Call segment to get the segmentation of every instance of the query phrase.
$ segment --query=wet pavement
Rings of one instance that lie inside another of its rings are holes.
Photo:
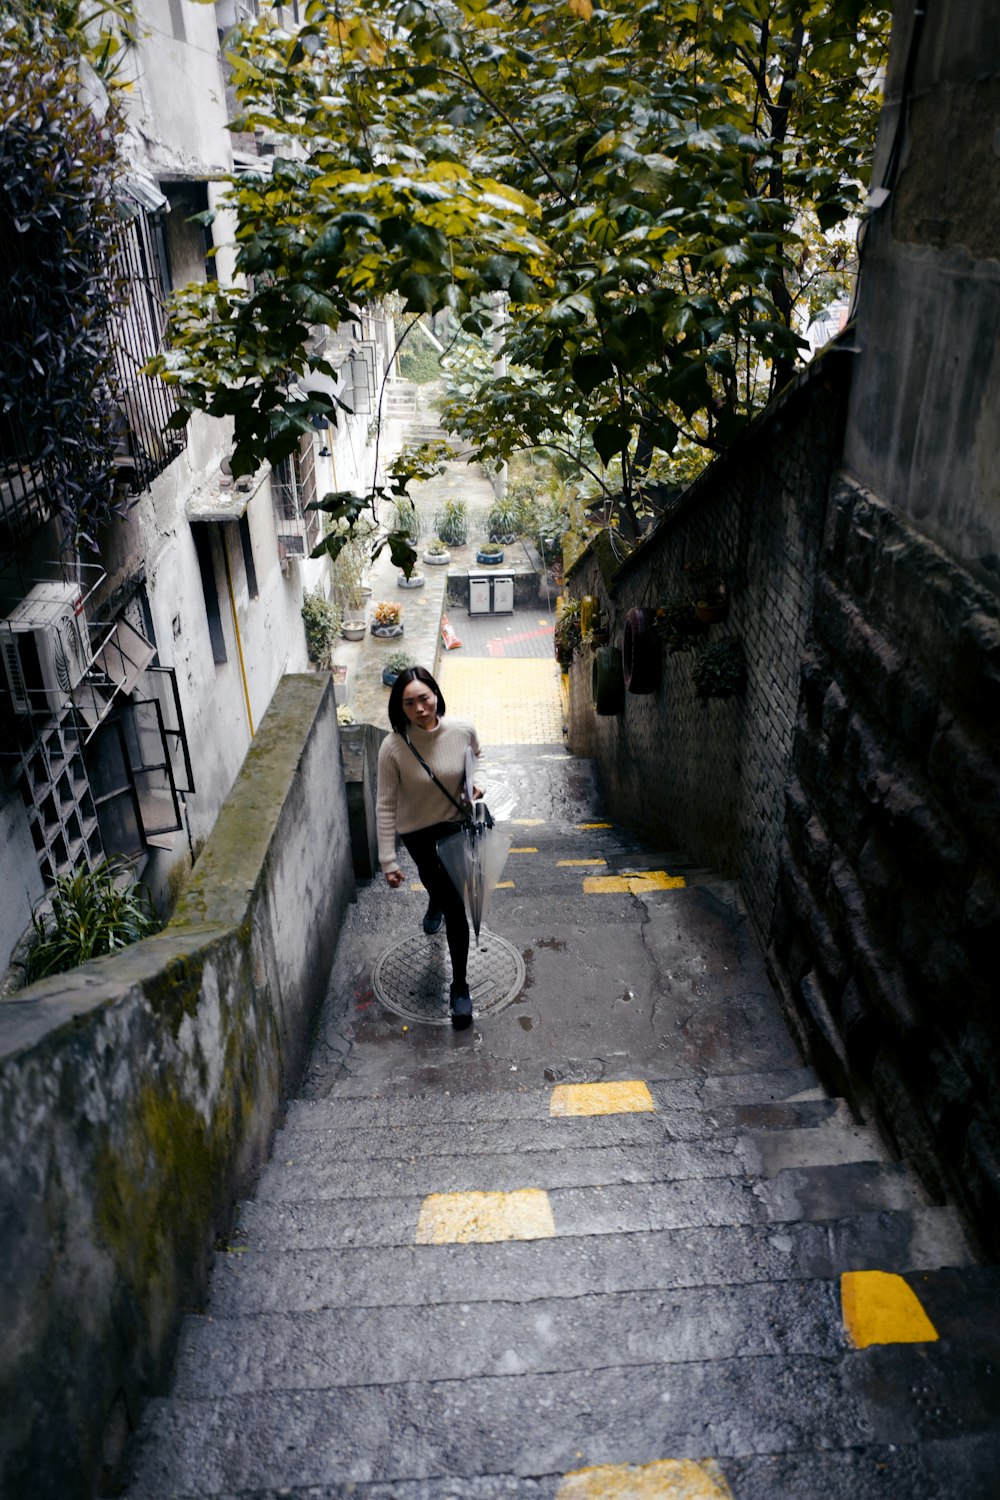
[[[842,1102],[827,1098],[790,1043],[734,885],[669,850],[652,850],[605,818],[589,764],[571,758],[559,741],[508,745],[492,742],[489,774],[516,791],[514,845],[487,922],[524,964],[521,988],[465,1031],[408,1020],[380,1001],[372,979],[384,953],[405,937],[443,967],[446,953],[419,932],[425,899],[414,877],[397,893],[378,880],[362,887],[339,945],[307,1072],[252,1201],[241,1206],[229,1247],[219,1253],[206,1312],[186,1322],[171,1396],[153,1404],[133,1453],[132,1497],[291,1496],[301,1500],[475,1500],[657,1496],[677,1500],[991,1500],[1000,1493],[1000,1284],[997,1269],[978,1265],[950,1209],[930,1203],[913,1175]]]

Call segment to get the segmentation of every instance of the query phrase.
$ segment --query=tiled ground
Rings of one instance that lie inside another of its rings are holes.
[[[543,659],[485,659],[454,652],[441,655],[438,679],[449,713],[473,720],[485,749],[498,745],[557,744],[562,742],[564,722],[559,669],[552,654]]]
[[[553,660],[554,614],[539,609],[518,611],[511,615],[469,616],[464,610],[452,608],[449,612],[450,623],[462,642],[462,656],[467,657],[483,657],[491,659],[539,658]]]

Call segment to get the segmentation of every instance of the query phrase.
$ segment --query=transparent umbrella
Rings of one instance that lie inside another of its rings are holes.
[[[476,801],[472,806],[470,822],[438,843],[438,852],[448,874],[464,901],[478,942],[489,899],[504,868],[511,842],[511,832],[495,825],[484,802]]]

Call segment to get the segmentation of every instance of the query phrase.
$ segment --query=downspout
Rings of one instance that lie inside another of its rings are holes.
[[[244,656],[238,619],[226,537],[226,529],[222,528],[222,547],[230,605],[235,637],[248,725],[251,741],[255,734]]]

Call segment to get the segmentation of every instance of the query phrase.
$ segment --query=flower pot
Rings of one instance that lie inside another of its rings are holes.
[[[365,610],[348,607],[345,611],[341,626],[341,634],[346,640],[357,641],[363,639],[367,630]]]
[[[440,566],[445,565],[450,562],[450,554],[447,550],[440,553],[433,553],[425,551],[422,555],[422,561],[425,565],[436,566]]]
[[[498,565],[504,561],[504,554],[502,550],[496,553],[485,553],[484,551],[477,549],[476,556],[477,563],[484,565]]]
[[[392,687],[399,673],[388,668],[384,668],[381,675],[383,684],[388,687]]]
[[[406,589],[416,589],[424,586],[425,581],[424,576],[420,573],[413,573],[408,579],[404,573],[400,572],[397,577],[397,586]]]
[[[728,615],[729,609],[728,593],[725,584],[722,584],[718,592],[710,596],[692,600],[695,613],[698,619],[705,624],[714,624],[723,622]]]
[[[370,628],[372,636],[381,639],[395,639],[401,637],[404,632],[404,626],[402,622],[389,625],[382,625],[373,621]]]

